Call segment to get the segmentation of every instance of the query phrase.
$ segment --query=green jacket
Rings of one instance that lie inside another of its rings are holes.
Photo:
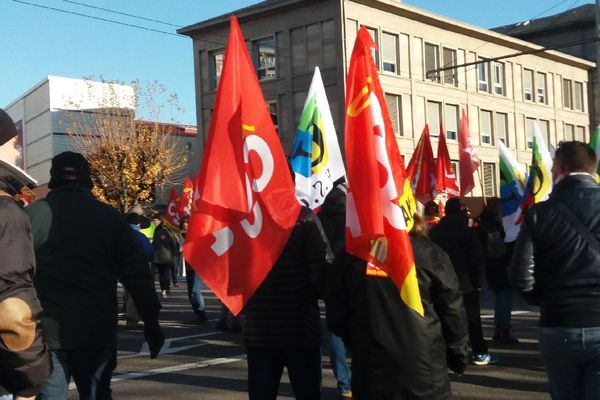
[[[89,190],[76,186],[64,186],[51,191],[47,198],[36,202],[25,209],[32,222],[32,232],[37,265],[37,272],[34,283],[43,308],[41,318],[44,329],[44,338],[51,350],[56,350],[117,347],[117,280],[121,281],[132,297],[144,322],[157,321],[160,307],[147,261],[140,244],[133,231],[119,212],[111,207],[94,199]]]

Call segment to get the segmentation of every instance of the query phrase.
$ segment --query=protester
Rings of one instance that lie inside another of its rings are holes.
[[[165,339],[158,322],[160,306],[144,253],[132,230],[118,211],[94,198],[91,193],[92,183],[89,164],[80,153],[64,152],[52,158],[48,197],[25,208],[31,219],[35,253],[38,269],[34,283],[44,310],[41,316],[45,340],[51,351],[54,370],[42,388],[38,399],[66,399],[70,378],[73,377],[81,399],[111,399],[110,383],[112,372],[116,366],[117,326],[117,279],[121,281],[133,299],[144,322],[144,332],[152,358],[156,357]]]
[[[204,298],[201,291],[201,280],[199,276],[191,266],[184,259],[180,249],[181,257],[183,261],[186,273],[187,295],[196,318],[191,322],[194,323],[205,324],[207,321]],[[188,226],[189,220],[186,216],[181,220],[181,238],[182,236],[181,244],[184,241]]]
[[[337,183],[327,196],[318,214],[321,223],[334,255],[334,262],[328,277],[328,287],[335,284],[342,268],[345,250],[345,215],[347,188],[343,180]],[[329,337],[329,349],[330,359],[334,375],[337,381],[337,388],[340,394],[341,399],[352,399],[351,382],[351,372],[348,364],[345,346],[341,337],[330,332]],[[327,293],[325,299],[328,304],[330,296]],[[327,306],[326,311],[328,313],[332,312]],[[331,316],[327,318],[335,318]]]
[[[287,369],[296,400],[313,400],[321,398],[320,312],[317,298],[323,290],[327,265],[333,258],[321,224],[316,216],[310,209],[303,207],[284,249],[265,279],[245,306],[245,326],[243,332],[243,339],[247,348],[249,400],[276,400],[284,365]]]
[[[141,215],[133,212],[126,215],[126,219],[140,243],[145,254],[149,269],[150,271],[150,262],[152,259],[155,251],[153,246],[149,239],[140,230],[149,226],[149,221]],[[127,316],[125,328],[129,329],[133,329],[138,327],[140,319],[141,319],[133,300],[129,295],[125,296],[126,312]],[[128,293],[125,289],[124,293]]]
[[[468,217],[458,198],[452,198],[447,201],[445,208],[446,214],[430,232],[429,237],[446,252],[449,256],[459,281],[459,289],[463,294],[463,299],[468,321],[470,342],[473,355],[473,364],[478,365],[484,365],[496,363],[498,358],[488,353],[488,347],[483,335],[480,312],[480,291],[483,286],[485,266],[483,250],[475,232],[468,226]]]
[[[441,217],[441,213],[437,204],[433,200],[429,200],[424,206],[424,219],[427,226],[429,231],[439,222]]]
[[[161,297],[166,298],[170,293],[171,274],[175,264],[177,255],[179,252],[179,244],[173,233],[167,228],[164,222],[165,218],[164,214],[160,214],[153,219],[156,225],[152,243],[155,249],[153,261],[153,270],[158,270],[161,293]]]
[[[507,269],[511,259],[514,243],[504,243],[505,234],[502,223],[502,217],[500,208],[501,204],[499,198],[489,198],[479,218],[479,224],[475,230],[481,243],[485,255],[486,273],[486,279],[489,287],[494,293],[494,313],[495,331],[492,339],[503,343],[518,343],[518,339],[511,335],[511,317],[513,293],[508,277]]]
[[[467,349],[466,324],[455,276],[447,257],[439,248],[425,239],[419,239],[415,256],[417,274],[421,274],[419,283],[425,311],[424,317],[419,315],[402,301],[398,287],[383,271],[367,275],[367,262],[346,253],[336,279],[330,288],[327,298],[327,324],[331,331],[342,338],[352,353],[352,378],[351,383],[353,398],[359,400],[384,399],[446,399],[451,397],[447,372],[448,366],[460,375],[465,369]],[[433,311],[434,307],[440,307],[440,317]],[[446,333],[447,343],[443,340]],[[420,264],[428,264],[425,268]]]
[[[46,346],[42,340],[41,326],[37,325],[36,320],[41,308],[33,283],[33,277],[35,270],[35,257],[31,237],[31,227],[29,219],[14,199],[23,187],[35,187],[35,181],[28,175],[8,162],[0,160],[0,380],[0,399],[12,398],[13,394],[17,400],[34,399],[45,379],[51,374],[51,364]],[[17,130],[12,120],[4,110],[0,109],[0,146],[17,134]]]
[[[593,178],[596,168],[595,152],[582,142],[571,141],[561,143],[555,153],[552,172],[555,185],[549,200],[534,205],[527,211],[515,244],[515,250],[509,270],[509,275],[514,286],[528,302],[540,306],[540,347],[553,400],[574,399],[598,399],[600,390],[600,188]]]
[[[414,215],[414,227],[411,231],[411,240],[421,297],[425,311],[425,323],[427,335],[430,340],[427,351],[431,378],[431,395],[425,398],[438,399],[451,399],[450,383],[447,372],[447,367],[460,376],[464,372],[468,363],[469,342],[467,318],[455,271],[447,254],[438,246],[427,238],[428,229],[424,221],[419,215]],[[446,363],[439,362],[445,359]]]

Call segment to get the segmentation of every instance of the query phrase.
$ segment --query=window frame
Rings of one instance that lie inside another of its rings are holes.
[[[572,98],[573,104],[573,110],[584,112],[584,94],[583,83],[578,81],[573,81],[573,94]],[[578,104],[579,102],[579,108],[578,106],[577,102]]]
[[[500,112],[495,112],[494,119],[494,131],[496,140],[502,140],[502,141],[506,147],[510,146],[509,136],[508,119],[508,113]],[[500,124],[498,122],[501,117],[505,123],[503,123],[504,129],[503,137],[500,137],[499,128],[498,128]]]
[[[542,104],[547,104],[547,74],[544,72],[535,71],[535,82],[534,86],[535,92],[535,102]],[[538,79],[541,75],[544,88],[540,88]],[[541,100],[539,99],[541,95]]]
[[[443,83],[452,86],[457,87],[459,83],[458,80],[458,71],[456,67],[458,63],[458,50],[454,48],[446,46],[442,46],[441,59],[442,64],[443,68],[446,68],[452,66],[452,69],[443,71],[443,77],[441,77]],[[446,50],[452,54],[452,59],[450,63],[446,61]]]
[[[523,68],[523,75],[522,79],[523,91],[523,101],[530,102],[535,102],[535,71],[527,68]],[[531,83],[529,87],[526,86],[527,81],[526,76],[530,76],[529,82]]]
[[[259,39],[253,40],[254,60],[257,77],[260,82],[265,81],[277,79],[278,75],[277,60],[277,45],[275,35],[267,36]],[[272,43],[274,66],[261,67],[261,46],[267,43]],[[269,77],[268,71],[273,68],[273,75]],[[261,78],[261,71],[265,71],[265,76]]]
[[[379,55],[380,43],[379,41],[380,37],[379,30],[380,29],[369,26],[363,25],[366,30],[368,31],[371,36],[372,39],[375,44],[375,48],[371,50],[371,54],[374,62],[378,71],[381,71],[380,64],[380,53]]]
[[[492,75],[492,79],[493,93],[496,95],[506,96],[506,89],[505,68],[505,64],[501,62],[495,61],[490,63],[490,68],[493,72]],[[498,74],[499,81],[496,79],[497,67],[501,70]],[[498,88],[500,88],[500,93],[498,92]]]
[[[443,125],[445,129],[446,137],[447,140],[456,141],[458,140],[459,116],[459,105],[455,104],[448,103],[444,103],[443,108],[444,106],[444,116]],[[449,125],[447,116],[449,115],[448,112],[451,107],[455,108],[456,112],[451,112],[454,116],[454,121],[456,122],[455,131],[449,130]],[[450,132],[454,133],[451,138]]]
[[[439,101],[431,100],[426,100],[426,122],[429,127],[430,137],[439,137],[440,127],[443,122],[443,102]],[[430,122],[430,104],[434,104],[437,105],[438,112],[437,113],[437,126],[433,127],[433,126]]]
[[[224,57],[225,49],[221,49],[208,52],[209,62],[209,71],[210,77],[209,90],[213,91],[217,89],[220,79],[222,72],[224,61]],[[217,76],[217,56],[221,56],[221,64],[219,69],[219,73]]]
[[[478,59],[479,63],[477,65],[477,79],[478,83],[477,87],[479,92],[490,93],[491,82],[490,69],[490,64],[489,59],[479,56]],[[484,73],[484,79],[486,80],[481,80],[481,74],[482,70]],[[485,88],[482,87],[482,84],[485,85]]]
[[[574,105],[573,102],[573,80],[562,77],[562,82],[563,105],[564,110],[565,109],[573,110]]]
[[[425,80],[430,81],[436,83],[441,83],[441,78],[439,72],[429,76],[428,71],[431,70],[436,70],[440,68],[440,45],[435,43],[429,42],[424,41],[423,55],[424,70]],[[434,60],[434,64],[435,64],[433,69],[428,69],[427,53],[427,49],[429,45],[435,49],[434,55],[435,59]]]
[[[393,128],[395,136],[399,137],[404,136],[402,126],[403,128],[402,119],[402,95],[396,94],[397,93],[384,92],[384,97],[386,101],[386,105],[388,108],[388,113],[390,113],[390,118],[393,125],[392,128]],[[397,121],[393,120],[392,115],[389,110],[390,106],[387,97],[392,96],[395,98]],[[394,127],[394,122],[396,123]]]
[[[492,110],[479,109],[479,130],[480,142],[482,146],[494,146],[494,137],[493,116],[494,114]],[[489,115],[489,129],[490,131],[488,135],[484,135],[483,125],[482,121],[484,121],[482,117],[484,113]],[[489,137],[489,142],[484,141],[484,137]]]
[[[399,36],[398,34],[386,31],[381,31],[381,40],[382,44],[381,48],[382,68],[382,72],[395,75],[399,74],[399,68],[400,62],[399,57],[400,53],[399,48]],[[386,57],[384,43],[384,38],[386,35],[391,37],[394,41],[394,60],[393,64],[389,62],[390,60]],[[386,63],[394,66],[394,71],[386,70]]]

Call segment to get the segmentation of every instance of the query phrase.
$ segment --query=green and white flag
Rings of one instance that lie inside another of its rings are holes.
[[[590,139],[590,146],[594,151],[595,152],[597,161],[596,166],[596,178],[597,182],[600,175],[600,125],[598,125],[593,132]]]

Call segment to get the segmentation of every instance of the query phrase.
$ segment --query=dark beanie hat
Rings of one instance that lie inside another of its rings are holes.
[[[18,131],[13,121],[9,115],[2,109],[0,109],[0,146],[7,142],[12,138],[17,135]]]
[[[445,207],[445,211],[446,215],[452,215],[461,214],[461,206],[460,199],[458,198],[451,198],[446,202]]]
[[[65,185],[72,184],[76,184],[82,187],[91,189],[93,187],[93,183],[91,179],[91,174],[89,165],[86,159],[79,153],[67,151],[55,156],[52,160],[50,172],[50,181],[47,186],[52,189]]]

